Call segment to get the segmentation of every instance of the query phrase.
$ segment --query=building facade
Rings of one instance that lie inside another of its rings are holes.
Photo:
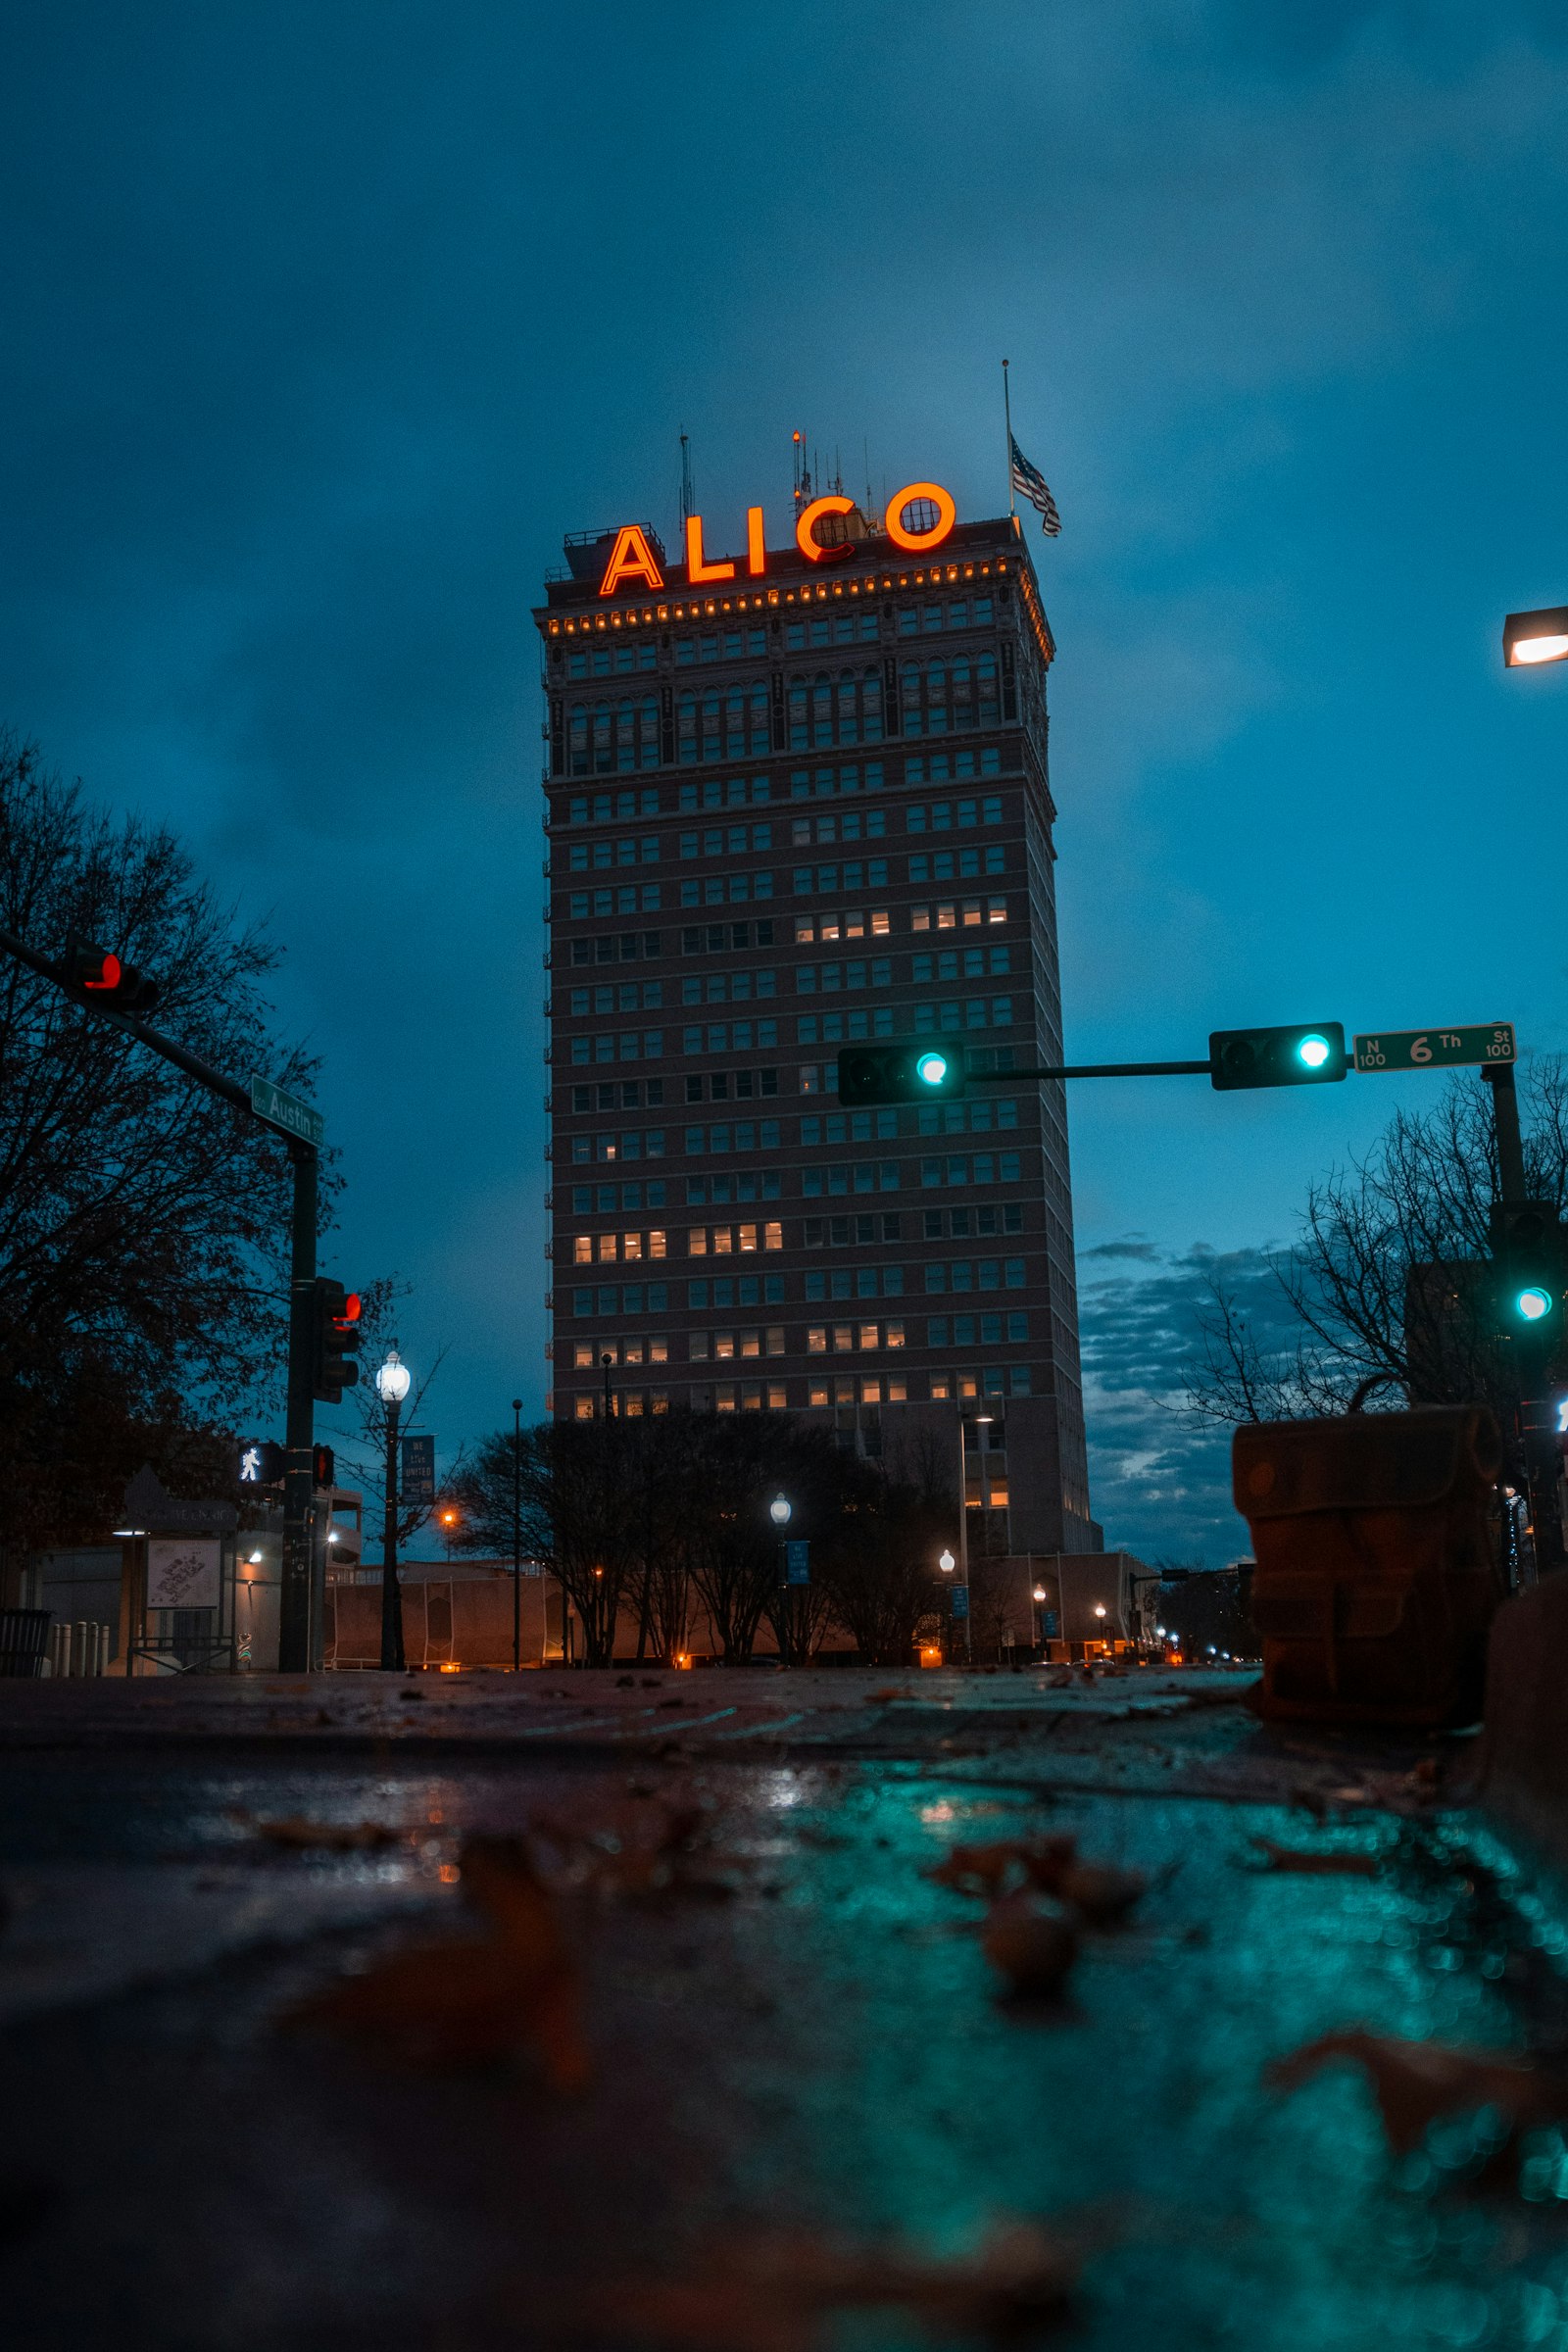
[[[668,562],[653,531],[576,535],[538,611],[546,696],[552,1412],[570,1419],[612,1409],[655,1414],[674,1406],[832,1416],[842,1442],[910,1470],[947,1462],[956,1487],[963,1416],[967,1493],[994,1550],[1091,1550],[1064,1097],[1060,1084],[992,1085],[949,1104],[845,1111],[836,1102],[836,1053],[845,1042],[950,1032],[976,1072],[1061,1060],[1046,681],[1054,648],[1026,548],[1013,518],[960,523],[913,502],[896,522],[948,526],[916,553],[851,508],[817,561],[808,518],[796,545],[768,551],[752,509],[746,558],[709,559],[688,524],[687,563]]]

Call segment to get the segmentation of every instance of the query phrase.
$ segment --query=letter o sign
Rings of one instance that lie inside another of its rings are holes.
[[[949,536],[956,519],[956,502],[945,488],[930,482],[914,482],[899,490],[888,501],[884,527],[894,544],[912,555],[930,552]],[[903,519],[906,509],[918,500],[936,506],[937,519],[925,530],[906,530]]]

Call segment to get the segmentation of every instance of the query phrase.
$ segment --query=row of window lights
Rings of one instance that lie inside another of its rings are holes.
[[[875,640],[880,636],[880,618],[873,609],[842,611],[785,623],[784,640],[788,652]],[[995,598],[978,595],[940,603],[903,606],[897,613],[897,633],[902,636],[993,625],[995,615]],[[675,640],[673,651],[676,666],[760,657],[767,653],[766,629],[749,626]],[[655,669],[658,652],[651,642],[640,641],[614,645],[610,643],[568,654],[567,674],[573,680]]]
[[[983,1371],[934,1371],[926,1382],[935,1404],[974,1404],[982,1397],[1025,1397],[1033,1392],[1028,1364],[991,1364]],[[906,1404],[910,1377],[896,1370],[893,1374],[840,1374],[828,1382],[818,1373],[808,1377],[807,1402],[814,1404]],[[615,1368],[636,1371],[646,1365],[671,1362],[668,1339],[631,1339],[603,1343],[578,1343],[572,1361],[578,1371],[599,1371],[607,1354]],[[576,1398],[577,1421],[591,1421],[597,1410],[597,1394]],[[624,1390],[616,1390],[612,1400],[617,1407],[625,1401]],[[781,1385],[775,1393],[781,1410],[786,1397]],[[998,1482],[991,1480],[993,1499]]]
[[[793,918],[795,945],[892,935],[891,908],[844,909]],[[1008,919],[1005,895],[914,906],[909,911],[911,932],[1004,924]],[[731,953],[774,946],[774,922],[762,917],[755,923],[739,922],[685,927],[680,934],[682,955]],[[570,943],[573,965],[660,957],[664,951],[661,932],[630,932],[574,938]],[[603,1001],[602,991],[596,995],[594,1010],[628,1009],[634,1001],[622,995],[614,1007]]]
[[[808,1217],[803,1222],[804,1246],[808,1249],[898,1243],[904,1239],[903,1212],[885,1211]],[[987,1238],[1023,1232],[1023,1205],[1020,1201],[922,1211],[921,1233],[925,1240]],[[660,1179],[642,1183],[572,1187],[573,1215],[625,1213],[665,1206],[668,1187]],[[706,1200],[709,1186],[700,1182],[695,1189]],[[763,1239],[763,1250],[782,1245]],[[778,1229],[770,1225],[761,1228],[765,1235]]]
[[[829,812],[790,819],[790,841],[795,847],[886,838],[888,809],[876,808]],[[983,799],[910,805],[906,811],[906,828],[908,833],[948,832],[1003,823],[1002,797],[990,796]],[[774,844],[771,819],[679,834],[678,858],[735,857],[771,850]],[[628,836],[568,844],[568,871],[583,871],[660,862],[661,836]]]
[[[783,605],[803,604],[883,593],[910,587],[954,582],[1008,573],[1006,558],[995,563],[935,565],[909,573],[822,583],[782,590],[772,589],[748,596],[645,605],[572,618],[549,620],[550,636],[570,635],[665,621],[669,619],[712,617],[721,612],[759,611]]]
[[[909,1399],[910,1380],[904,1374],[809,1377],[805,1384],[805,1403],[812,1409],[904,1403]],[[927,1388],[933,1401],[974,1402],[983,1397],[1027,1396],[1031,1394],[1028,1367],[1001,1368],[979,1375],[931,1375]],[[690,1389],[677,1398],[699,1409],[790,1410],[788,1384],[781,1379],[752,1384]],[[618,1389],[612,1394],[612,1411],[630,1418],[668,1413],[671,1401],[670,1390],[633,1391]],[[593,1421],[603,1409],[598,1393],[579,1394],[573,1400],[574,1418]],[[1001,1511],[1009,1507],[1006,1479],[999,1473],[988,1481],[989,1507]]]
[[[667,1257],[667,1232],[662,1228],[643,1231],[573,1236],[573,1262],[578,1264],[627,1262]],[[775,1251],[783,1250],[782,1227],[777,1221],[712,1228],[703,1227],[687,1229],[687,1255],[695,1257]]]

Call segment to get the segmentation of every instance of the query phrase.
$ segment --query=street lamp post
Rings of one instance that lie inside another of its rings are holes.
[[[375,1375],[375,1386],[386,1415],[380,1669],[402,1673],[405,1669],[403,1626],[397,1563],[398,1534],[398,1435],[400,1408],[411,1387],[411,1376],[394,1344]]]
[[[1034,1637],[1035,1646],[1043,1655],[1044,1649],[1043,1609],[1048,1596],[1047,1588],[1038,1582],[1033,1588],[1032,1598],[1034,1606]]]
[[[514,1420],[513,1544],[514,1591],[514,1672],[520,1673],[520,1582],[521,1562],[520,1540],[520,1424],[521,1399],[513,1399]]]
[[[793,1594],[788,1576],[788,1547],[785,1534],[793,1514],[793,1506],[788,1497],[779,1492],[768,1505],[769,1519],[779,1535],[778,1555],[780,1596],[779,1621],[782,1665],[787,1669],[794,1664],[793,1614]]]
[[[973,1655],[970,1582],[968,1551],[967,1506],[966,1418],[960,1409],[958,1416],[958,1499],[960,1582],[965,1594],[964,1615],[966,1663],[972,1664]],[[985,1534],[989,1486],[984,1460],[984,1441],[982,1437],[978,1442],[982,1499],[982,1534]],[[983,1411],[973,1418],[977,1432],[992,1423],[994,1416]]]

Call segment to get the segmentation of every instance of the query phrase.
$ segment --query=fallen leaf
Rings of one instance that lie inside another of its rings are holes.
[[[1029,1999],[1058,1995],[1077,1955],[1077,1932],[1068,1913],[1030,1894],[1004,1898],[993,1908],[982,1935],[982,1948],[994,1967],[1006,1979],[1010,1990]]]
[[[1025,2340],[1067,2320],[1081,2253],[1034,2224],[1019,2222],[996,2230],[974,2255],[934,2261],[897,2247],[856,2246],[807,2237],[763,2238],[738,2249],[728,2244],[710,2248],[682,2278],[617,2281],[593,2292],[573,2320],[625,2338],[704,2352],[813,2352],[836,2315],[856,2310],[905,2311],[934,2334],[979,2336],[995,2342]]]
[[[590,2066],[581,2029],[578,1981],[554,1905],[519,1839],[470,1839],[460,1854],[463,1883],[492,1926],[488,1939],[447,1939],[398,1950],[359,1975],[343,1979],[286,2013],[285,2025],[324,2027],[412,2063],[439,2067],[465,2066],[528,2052],[557,2090],[577,2090],[586,2081]]]
[[[295,1850],[319,1849],[334,1851],[370,1850],[399,1842],[402,1833],[375,1823],[336,1824],[314,1822],[300,1815],[266,1819],[236,1814],[235,1819],[244,1820],[256,1836],[268,1841]]]
[[[1380,1865],[1377,1857],[1363,1852],[1341,1849],[1329,1850],[1307,1849],[1281,1845],[1265,1838],[1257,1837],[1250,1841],[1262,1851],[1262,1872],[1292,1873],[1298,1875],[1347,1875],[1371,1878],[1377,1875]]]
[[[1443,2116],[1494,2107],[1515,2132],[1543,2128],[1568,2118],[1568,2074],[1542,2067],[1513,2053],[1462,2048],[1379,2035],[1357,2029],[1325,2035],[1269,2065],[1263,2079],[1273,2088],[1291,2092],[1339,2058],[1360,2065],[1370,2078],[1390,2146],[1397,2154],[1408,2154],[1420,2145],[1430,2125]]]

